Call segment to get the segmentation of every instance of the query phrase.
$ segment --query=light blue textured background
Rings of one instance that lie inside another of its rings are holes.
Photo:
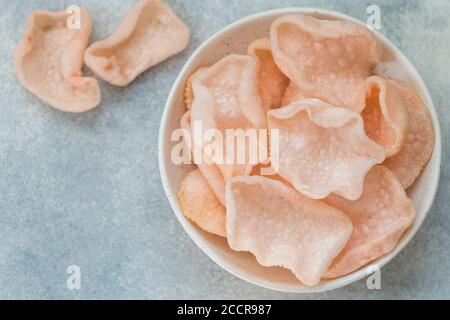
[[[40,8],[60,9],[76,3],[88,8],[94,20],[93,40],[102,39],[114,30],[133,1],[115,0],[104,1],[96,0],[60,1],[38,0],[0,0],[0,255],[0,298],[158,298],[237,298],[314,299],[357,298],[450,298],[450,232],[449,147],[450,53],[450,0],[401,0],[339,1],[319,0],[167,0],[192,29],[192,37],[189,47],[185,52],[147,72],[127,88],[120,89],[101,82],[103,99],[101,105],[92,112],[75,116],[59,112],[45,105],[19,85],[12,63],[12,50],[19,39],[29,11]],[[439,114],[444,138],[442,176],[439,192],[428,218],[417,235],[401,254],[382,270],[382,290],[368,291],[363,280],[339,290],[316,295],[284,294],[259,288],[232,276],[209,260],[184,233],[171,210],[161,187],[157,159],[158,128],[166,97],[179,71],[195,48],[210,35],[237,19],[259,11],[288,6],[311,6],[338,10],[360,19],[366,20],[366,7],[371,4],[380,4],[382,12],[382,30],[410,59],[422,75],[431,92]],[[75,263],[82,268],[82,290],[69,291],[66,287],[66,267]]]

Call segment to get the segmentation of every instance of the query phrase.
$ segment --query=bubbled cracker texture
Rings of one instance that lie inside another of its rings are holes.
[[[280,109],[269,111],[268,116],[268,126],[270,130],[279,129],[279,154],[271,154],[272,162],[279,162],[278,174],[295,186],[298,191],[313,199],[323,199],[333,192],[351,200],[359,198],[362,192],[365,175],[374,165],[384,161],[384,149],[369,138],[364,131],[363,121],[360,115],[350,110],[333,106],[316,99],[297,101]]]
[[[96,79],[82,76],[83,57],[84,51],[88,44],[89,37],[91,33],[91,20],[87,10],[80,10],[80,29],[68,29],[67,22],[70,14],[65,11],[54,12],[48,11],[34,11],[29,16],[23,37],[14,50],[14,63],[18,77],[23,86],[38,97],[52,106],[62,111],[78,113],[93,109],[100,103],[101,97],[100,89]]]
[[[233,250],[242,251],[249,251],[254,254],[258,262],[264,266],[280,266],[291,270],[298,279],[307,285],[314,285],[318,283],[334,258],[343,248],[347,242],[352,232],[352,224],[344,213],[321,202],[303,196],[290,187],[278,181],[262,177],[254,176],[250,177],[235,177],[227,185],[226,191],[227,213],[227,231],[228,243]]]
[[[355,201],[349,201],[333,194],[326,199],[326,203],[345,212],[351,220],[354,228],[352,235],[347,245],[335,260],[325,276],[329,278],[335,278],[352,272],[372,261],[388,253],[394,249],[403,233],[412,223],[415,217],[415,209],[395,175],[383,166],[375,166],[366,177],[363,196]]]
[[[91,70],[104,80],[114,85],[121,86],[126,86],[136,79],[140,74],[148,69],[185,49],[188,44],[190,32],[187,26],[176,14],[169,5],[159,0],[139,0],[130,10],[117,30],[107,39],[94,43],[85,52],[85,62]]]
[[[272,24],[271,31],[272,52],[279,68],[301,89],[311,98],[318,98],[335,105],[345,107],[358,112],[362,110],[365,98],[364,81],[369,76],[372,66],[381,60],[382,48],[370,31],[366,28],[351,22],[339,21],[319,20],[312,17],[301,15],[287,15],[278,19]]]

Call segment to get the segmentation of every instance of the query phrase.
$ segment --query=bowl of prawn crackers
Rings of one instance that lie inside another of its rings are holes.
[[[316,9],[289,8],[256,14],[238,21],[215,34],[197,49],[183,68],[170,93],[162,119],[159,146],[160,171],[165,192],[180,223],[191,238],[212,260],[231,273],[256,285],[285,292],[317,292],[336,289],[366,277],[386,264],[402,250],[419,229],[432,205],[439,182],[441,151],[439,124],[430,94],[417,71],[405,56],[384,36],[351,17],[336,12]]]

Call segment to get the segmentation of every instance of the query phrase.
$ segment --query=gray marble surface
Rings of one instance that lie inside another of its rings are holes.
[[[188,49],[183,53],[148,71],[129,87],[120,89],[101,82],[103,98],[101,105],[94,111],[79,115],[66,114],[52,109],[24,90],[18,83],[12,63],[12,50],[19,39],[27,16],[31,10],[41,8],[60,9],[74,3],[86,7],[93,16],[94,24],[93,40],[102,39],[114,30],[133,0],[102,0],[59,1],[39,0],[0,0],[0,77],[0,298],[65,299],[90,298],[151,298],[156,299],[177,298],[215,298],[329,299],[450,298],[450,208],[449,133],[450,70],[449,65],[450,43],[450,0],[383,0],[357,1],[335,0],[167,0],[192,29],[192,38]],[[334,9],[366,21],[366,7],[372,4],[380,4],[382,15],[382,30],[410,59],[422,75],[431,92],[440,117],[444,140],[441,184],[433,208],[422,228],[401,254],[382,270],[382,290],[367,290],[365,280],[331,292],[320,294],[286,294],[263,289],[247,283],[229,274],[209,260],[184,232],[172,212],[161,186],[157,158],[158,129],[165,101],[171,86],[184,63],[197,46],[215,32],[237,19],[256,12],[290,6],[304,6]],[[73,264],[80,265],[82,273],[82,290],[68,290],[66,286],[66,267]]]

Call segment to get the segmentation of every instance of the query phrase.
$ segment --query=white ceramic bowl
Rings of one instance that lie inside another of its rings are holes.
[[[362,23],[350,17],[333,11],[306,8],[287,8],[285,9],[268,11],[252,15],[238,21],[221,30],[206,41],[195,51],[182,70],[171,91],[167,101],[161,123],[159,141],[159,163],[162,182],[168,199],[179,221],[192,240],[215,262],[229,272],[241,278],[257,285],[275,290],[290,292],[321,292],[341,287],[356,281],[368,275],[368,265],[348,275],[332,280],[323,280],[317,285],[313,287],[304,286],[287,270],[279,268],[268,268],[260,266],[251,254],[234,252],[228,246],[226,239],[211,235],[201,230],[184,217],[177,201],[176,194],[181,180],[192,167],[186,166],[178,166],[172,163],[170,156],[174,143],[170,139],[172,131],[179,127],[179,121],[185,110],[183,99],[184,88],[188,77],[200,67],[212,64],[231,52],[245,54],[248,46],[253,40],[268,35],[271,23],[280,16],[292,13],[301,13],[324,19],[345,20]],[[382,267],[398,254],[412,238],[422,224],[431,206],[437,190],[440,172],[441,148],[441,138],[439,124],[432,100],[426,87],[419,74],[406,57],[384,36],[375,32],[378,39],[384,46],[385,55],[383,61],[387,62],[376,69],[379,74],[400,80],[414,88],[426,103],[430,111],[434,125],[436,143],[433,155],[419,179],[408,191],[416,209],[417,216],[413,225],[403,236],[394,251],[372,263]]]

